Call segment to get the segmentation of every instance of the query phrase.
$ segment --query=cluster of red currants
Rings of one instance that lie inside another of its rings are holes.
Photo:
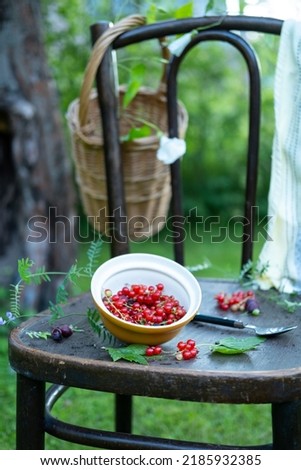
[[[131,323],[151,326],[156,325],[169,325],[181,319],[186,313],[185,309],[174,296],[165,294],[164,291],[164,285],[159,282],[156,286],[139,284],[133,284],[129,286],[125,286],[114,295],[110,289],[105,289],[103,300],[104,304],[111,313],[120,318]]]
[[[196,347],[196,343],[193,339],[189,339],[185,342],[183,341],[179,341],[177,345],[177,351],[175,356],[177,360],[188,360],[193,359],[197,356],[198,352],[197,348]],[[162,347],[159,345],[155,346],[148,346],[145,351],[145,355],[149,357],[152,356],[160,355],[162,352]]]
[[[178,350],[176,354],[176,359],[179,360],[188,360],[193,359],[197,356],[198,352],[197,348],[196,347],[196,343],[193,339],[188,339],[186,342],[182,341],[178,342],[177,347]]]
[[[149,357],[152,356],[160,355],[162,352],[162,347],[159,345],[155,346],[149,346],[146,348],[145,355]]]
[[[247,312],[257,316],[260,312],[259,305],[255,297],[254,292],[250,290],[246,291],[239,290],[233,293],[229,294],[222,292],[214,296],[216,300],[219,308],[224,311],[230,310],[233,312]]]

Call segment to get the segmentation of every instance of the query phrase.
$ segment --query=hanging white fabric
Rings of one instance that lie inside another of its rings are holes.
[[[293,20],[286,20],[283,25],[280,39],[275,78],[275,129],[272,154],[272,162],[268,206],[268,214],[270,218],[268,233],[270,240],[266,240],[259,257],[259,265],[268,267],[259,282],[259,287],[267,289],[273,287],[280,291],[289,293],[301,290],[301,23]]]

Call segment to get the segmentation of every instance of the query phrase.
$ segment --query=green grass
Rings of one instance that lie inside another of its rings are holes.
[[[218,233],[206,233],[202,235],[202,239],[193,233],[191,237],[187,228],[184,249],[186,266],[193,267],[200,265],[209,265],[209,267],[203,270],[195,271],[196,276],[232,278],[238,276],[240,272],[241,256],[241,246],[239,242],[240,238],[236,238],[232,235],[226,239],[219,237]],[[170,240],[169,232],[165,229],[152,239],[141,242],[131,242],[130,247],[130,251],[134,253],[142,252],[156,254],[170,258],[173,258],[173,246]],[[263,237],[259,235],[255,238],[254,245],[254,259],[256,259],[263,244]],[[110,244],[104,240],[102,251],[102,262],[110,257]],[[81,257],[80,262],[85,258],[86,251],[89,245],[86,243],[81,245],[79,252]]]
[[[270,425],[270,407],[266,405],[223,405],[204,404],[140,397],[134,397],[134,415],[133,432],[139,434],[206,442],[218,442],[230,445],[240,445],[245,446],[266,443],[272,440]],[[55,406],[54,411],[61,419],[78,424],[89,423],[90,427],[113,430],[114,415],[113,410],[114,398],[111,394],[73,389],[69,389]],[[240,257],[238,244],[228,241],[224,243],[212,243],[207,239],[202,243],[195,243],[188,239],[186,245],[186,265],[195,266],[208,261],[212,264],[209,269],[197,273],[197,275],[231,277],[236,276],[239,272]],[[0,399],[2,415],[0,422],[0,449],[15,449],[15,374],[10,368],[7,355],[7,335],[3,329],[0,333]],[[172,246],[163,239],[167,233],[161,232],[158,243],[133,243],[130,249],[134,252],[144,252],[155,253],[169,257],[173,257]],[[58,440],[48,435],[46,441],[46,448],[53,450],[59,449],[63,450],[84,449],[85,447]],[[88,245],[83,244],[79,248],[79,262],[82,263]],[[104,243],[102,257],[103,261],[110,256],[109,245]],[[255,254],[260,250],[261,243],[255,245]]]

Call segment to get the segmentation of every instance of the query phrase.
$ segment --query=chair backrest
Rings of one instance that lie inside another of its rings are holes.
[[[181,63],[188,52],[200,42],[209,41],[222,41],[233,45],[242,55],[246,62],[249,76],[249,114],[245,196],[244,213],[245,220],[250,222],[243,225],[243,236],[241,266],[252,259],[253,224],[252,220],[253,214],[252,209],[256,203],[256,193],[258,166],[261,97],[260,88],[260,75],[258,61],[253,49],[239,32],[248,31],[280,35],[283,21],[270,18],[239,16],[227,16],[223,17],[204,17],[173,20],[146,25],[135,28],[122,34],[115,40],[105,56],[98,70],[96,82],[101,108],[103,128],[109,209],[110,214],[114,214],[114,227],[115,235],[112,241],[111,252],[113,256],[128,252],[129,248],[125,227],[121,222],[122,218],[125,214],[125,205],[122,174],[122,166],[119,142],[118,119],[118,105],[116,91],[114,87],[112,50],[117,50],[135,43],[198,31],[191,35],[191,39],[179,56],[171,56],[168,64],[166,77],[167,90],[168,133],[170,138],[178,136],[177,101],[177,82]],[[183,216],[182,203],[181,174],[181,162],[178,160],[170,165],[172,190],[171,212],[177,231],[174,247],[175,260],[184,265],[184,234],[179,233]],[[109,23],[101,22],[94,24],[91,28],[93,43],[109,27]],[[116,208],[120,210],[114,212]]]

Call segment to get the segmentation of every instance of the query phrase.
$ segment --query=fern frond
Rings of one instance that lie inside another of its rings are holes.
[[[32,339],[43,339],[47,340],[51,335],[51,333],[50,332],[40,331],[27,331],[26,334],[27,335]]]
[[[21,315],[21,294],[23,290],[24,286],[23,284],[19,283],[15,285],[10,285],[10,310],[12,314],[16,317],[22,316]]]
[[[50,274],[45,271],[45,267],[44,266],[37,268],[37,270],[33,273],[30,274],[29,282],[32,281],[35,285],[39,285],[43,282],[50,282],[51,280],[49,275]]]
[[[56,303],[59,304],[66,303],[69,297],[69,294],[65,286],[65,285],[64,281],[58,288],[56,294]]]
[[[74,285],[78,286],[78,282],[79,280],[83,275],[83,268],[79,267],[78,266],[76,261],[70,268],[66,276],[64,281],[66,285],[69,282]]]
[[[95,309],[91,309],[89,308],[87,312],[87,317],[90,325],[93,330],[98,336],[101,339],[102,343],[107,343],[110,345],[115,345],[117,341],[118,342],[117,338],[112,335],[106,328],[100,319],[99,313]]]
[[[84,269],[85,273],[92,277],[93,274],[98,266],[100,261],[100,257],[102,249],[102,245],[103,243],[101,238],[100,238],[95,241],[92,242],[87,252],[88,262]]]
[[[54,304],[51,300],[49,303],[49,308],[52,315],[51,316],[51,321],[57,320],[65,315],[65,313],[61,305]]]
[[[34,262],[28,258],[23,258],[19,260],[18,261],[18,272],[20,277],[25,283],[29,284],[31,280],[31,274],[32,274],[30,270],[34,264]]]

